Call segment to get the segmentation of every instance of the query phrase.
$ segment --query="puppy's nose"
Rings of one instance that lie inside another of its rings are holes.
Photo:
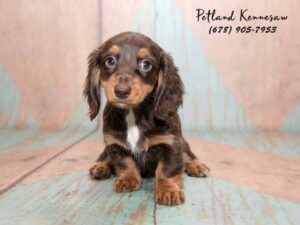
[[[131,88],[130,87],[126,85],[127,86],[123,85],[118,85],[120,86],[115,87],[114,91],[116,96],[121,99],[125,99],[126,98],[130,95],[131,91]]]

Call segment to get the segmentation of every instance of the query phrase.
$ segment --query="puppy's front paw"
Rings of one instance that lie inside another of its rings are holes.
[[[186,173],[190,176],[197,177],[204,177],[208,176],[210,169],[203,163],[197,160],[193,160],[190,162],[186,163],[186,170],[185,168]]]
[[[185,200],[185,198],[184,193],[180,190],[156,190],[155,197],[155,201],[159,204],[171,206],[176,205],[182,204]]]
[[[134,191],[139,189],[141,184],[140,180],[139,180],[135,178],[117,178],[114,183],[113,189],[117,192],[129,192]]]
[[[106,163],[102,162],[97,162],[89,171],[90,175],[92,179],[97,179],[99,180],[104,179],[108,179],[111,175],[111,171],[109,167]]]

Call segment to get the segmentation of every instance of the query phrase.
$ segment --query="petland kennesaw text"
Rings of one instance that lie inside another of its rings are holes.
[[[199,23],[200,20],[205,21],[209,23],[212,21],[221,21],[225,20],[230,21],[235,21],[237,17],[240,21],[248,21],[259,20],[272,22],[273,21],[280,21],[287,20],[288,16],[281,16],[275,15],[277,16],[271,15],[250,15],[248,11],[248,9],[241,9],[238,14],[233,9],[229,15],[217,15],[216,10],[216,9],[206,11],[203,9],[196,9],[197,14],[196,16]]]

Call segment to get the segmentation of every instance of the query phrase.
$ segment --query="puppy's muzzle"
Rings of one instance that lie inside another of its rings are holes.
[[[114,91],[115,94],[117,98],[124,99],[125,99],[130,95],[131,91],[130,82],[131,84],[131,77],[128,75],[120,75],[118,78],[118,84],[115,86]]]

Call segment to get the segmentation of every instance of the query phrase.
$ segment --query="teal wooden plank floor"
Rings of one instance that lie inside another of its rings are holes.
[[[99,131],[95,130],[89,133],[85,131],[73,131],[69,130],[65,132],[36,134],[23,143],[21,138],[7,149],[1,145],[0,169],[1,173],[0,182],[0,225],[31,224],[161,224],[236,224],[240,225],[249,224],[261,225],[266,224],[300,224],[300,169],[299,165],[300,145],[299,137],[295,134],[265,133],[225,133],[217,132],[189,133],[188,141],[200,159],[209,165],[211,169],[211,176],[207,178],[192,178],[184,175],[184,188],[186,199],[185,204],[174,207],[168,207],[155,204],[154,199],[154,179],[143,179],[141,190],[130,193],[115,193],[112,189],[113,177],[104,181],[95,181],[90,179],[87,172],[90,167],[103,147]],[[9,137],[14,134],[14,130],[1,130],[1,134]],[[17,131],[18,136],[26,135],[32,131]],[[3,138],[0,141],[8,146],[7,139]],[[47,137],[51,137],[51,143],[47,143]],[[60,138],[65,136],[73,138]]]

